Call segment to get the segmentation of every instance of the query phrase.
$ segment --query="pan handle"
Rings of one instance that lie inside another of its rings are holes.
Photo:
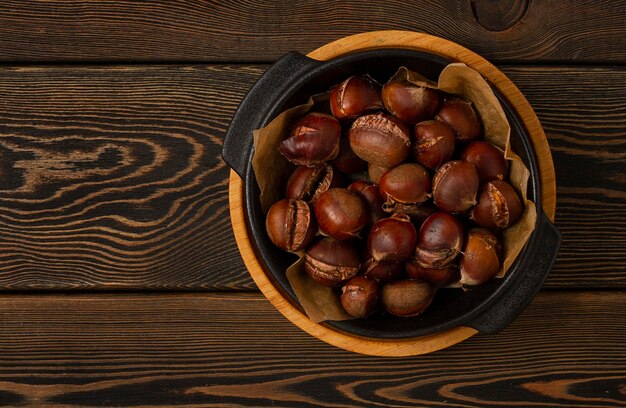
[[[290,80],[297,78],[320,62],[316,60],[309,58],[298,52],[289,52],[282,57],[267,70],[256,82],[244,98],[234,115],[224,140],[222,150],[222,158],[241,178],[245,178],[252,147],[252,132],[260,126],[266,115],[271,101],[278,99],[288,86]]]
[[[538,241],[536,245],[537,251],[533,258],[525,268],[526,272],[516,285],[496,301],[491,307],[467,325],[487,334],[495,334],[509,325],[527,306],[538,292],[546,279],[555,260],[561,243],[561,233],[541,210],[538,214],[537,228],[533,239]]]

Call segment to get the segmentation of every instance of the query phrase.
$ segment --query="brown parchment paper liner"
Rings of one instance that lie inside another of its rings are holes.
[[[524,211],[519,221],[503,233],[503,264],[497,276],[503,277],[523,248],[535,227],[536,219],[536,209],[534,203],[527,199],[527,186],[530,173],[522,161],[512,150],[510,144],[510,135],[511,129],[501,106],[488,84],[479,73],[461,63],[453,63],[444,68],[437,83],[430,81],[419,74],[401,67],[392,78],[398,80],[404,80],[420,85],[459,95],[472,102],[483,123],[485,140],[501,148],[505,153],[509,166],[509,183],[521,194],[524,205]],[[287,110],[274,119],[266,127],[254,131],[254,151],[252,166],[261,191],[260,202],[265,214],[273,203],[283,198],[286,181],[294,167],[277,150],[278,144],[288,136],[291,123],[309,111],[317,111],[328,112],[328,93],[311,97],[307,103]],[[311,320],[318,322],[326,320],[344,320],[352,318],[341,307],[339,298],[334,290],[317,284],[304,272],[304,252],[298,252],[299,259],[286,270],[286,276],[305,311]]]

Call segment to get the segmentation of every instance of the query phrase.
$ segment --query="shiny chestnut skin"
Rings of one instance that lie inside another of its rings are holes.
[[[374,165],[370,163],[368,163],[368,174],[370,181],[374,182],[374,183],[378,184],[380,183],[380,179],[385,172],[389,170],[389,168],[387,167],[383,167]]]
[[[439,106],[441,97],[437,90],[413,84],[407,81],[391,81],[384,85],[382,92],[382,98],[385,109],[406,123],[413,124],[429,118],[433,116]]]
[[[389,261],[402,262],[410,258],[415,250],[417,235],[416,230],[407,214],[397,213],[388,218],[379,221],[373,225],[368,237],[368,249],[371,256],[375,261]]]
[[[446,286],[458,281],[460,278],[459,269],[455,265],[451,265],[440,268],[427,268],[420,266],[416,259],[411,259],[405,263],[406,272],[409,278],[428,282],[436,287],[441,287]]]
[[[343,309],[351,316],[357,318],[363,318],[368,316],[374,311],[378,298],[378,284],[375,280],[362,276],[357,276],[352,278],[342,287],[342,291],[340,299]]]
[[[339,152],[336,158],[332,160],[332,163],[335,168],[347,174],[357,173],[367,169],[367,162],[357,156],[351,148],[349,139],[346,134],[346,137],[341,138],[340,143]]]
[[[416,316],[423,312],[431,303],[435,293],[435,288],[427,282],[409,279],[407,280],[400,280],[387,283],[382,286],[380,296],[381,304],[386,311],[396,316],[405,317]]]
[[[344,188],[332,188],[320,194],[314,206],[315,215],[319,226],[322,232],[339,240],[358,238],[360,230],[366,225],[369,218],[365,202],[359,194]]]
[[[284,199],[277,202],[269,209],[266,219],[266,228],[269,238],[275,245],[284,250],[294,252],[304,248],[313,238],[317,231],[317,226],[309,206],[305,201]]]
[[[435,117],[436,119],[445,123],[451,127],[454,131],[458,141],[465,142],[470,142],[476,140],[480,136],[482,128],[480,120],[476,112],[469,101],[456,97],[447,97],[441,105]]]
[[[382,167],[393,167],[405,161],[409,154],[411,142],[410,139],[410,131],[406,124],[394,117],[383,113],[377,113],[368,115],[361,116],[354,121],[350,129],[349,134],[350,143],[353,151],[358,156],[369,163]]]
[[[419,123],[415,125],[414,130],[415,140],[413,148],[413,156],[417,162],[432,170],[437,169],[451,158],[455,148],[455,138],[453,130],[445,123],[433,120],[427,120]]]
[[[341,120],[346,119],[352,119],[366,113],[382,109],[383,105],[381,99],[381,86],[368,75],[358,75],[349,78],[331,89],[330,98],[330,106],[332,114],[337,118]]]
[[[339,144],[341,133],[341,126],[338,120],[332,116],[326,114],[313,112],[307,114],[298,120],[292,128],[289,138],[281,142],[278,148],[279,152],[294,164],[312,167],[335,158],[339,150]]]
[[[304,267],[307,274],[315,281],[325,286],[339,286],[351,278],[357,275],[361,266],[360,258],[354,244],[350,241],[339,241],[330,237],[326,237],[314,243],[306,250],[305,254]]]
[[[504,156],[504,152],[497,147],[490,143],[485,141],[475,141],[466,146],[460,156],[461,160],[474,164],[478,173],[480,184],[495,180],[503,180],[507,178],[508,170],[506,160]]]
[[[431,187],[431,177],[427,170],[421,165],[414,163],[404,163],[390,169],[381,176],[379,185],[382,196],[389,203],[395,203],[412,204],[424,202],[429,198]]]
[[[393,280],[398,280],[403,276],[405,271],[403,263],[391,261],[377,261],[370,259],[365,266],[364,276],[375,280],[382,284]]]
[[[442,210],[449,213],[459,213],[469,209],[476,204],[476,198],[479,185],[479,181],[475,166],[470,163],[462,161],[451,161],[446,163],[438,169],[433,178],[433,195],[434,203]]]
[[[494,234],[487,230],[482,228],[474,228],[469,231],[460,261],[460,278],[459,283],[462,285],[478,285],[486,282],[496,276],[500,268],[500,257],[501,246],[498,240]]]
[[[336,173],[331,165],[327,164],[321,164],[315,167],[299,166],[298,165],[287,181],[285,197],[288,199],[293,199],[302,200],[313,203],[315,202],[320,194],[333,186],[336,182]]]
[[[362,180],[358,180],[353,182],[348,186],[348,190],[358,193],[364,200],[366,204],[369,217],[369,224],[371,225],[381,219],[386,217],[387,214],[383,211],[383,207],[384,201],[377,185]]]
[[[509,183],[497,179],[486,184],[483,188],[478,200],[478,204],[471,209],[470,218],[480,226],[489,229],[502,229],[507,228],[515,223],[521,217],[522,211],[522,205],[517,193]]]
[[[438,212],[433,214],[424,221],[418,233],[417,245],[415,253],[415,258],[421,267],[430,268],[441,268],[450,265],[459,254],[462,247],[464,233],[462,225],[455,217],[443,212]]]

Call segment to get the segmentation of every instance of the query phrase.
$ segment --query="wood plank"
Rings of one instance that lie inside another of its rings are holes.
[[[239,61],[272,61],[288,51],[297,50],[305,53],[338,38],[365,31],[398,29],[425,32],[455,41],[494,61],[555,61],[626,62],[626,27],[623,22],[626,4],[618,0],[605,0],[589,2],[567,1],[496,2],[492,0],[453,1],[421,1],[391,0],[374,3],[369,2],[328,0],[290,3],[279,2],[199,1],[181,3],[164,1],[138,2],[128,0],[102,1],[64,0],[53,2],[7,0],[0,5],[0,61],[192,61],[196,62]]]
[[[5,249],[0,255],[0,288],[5,290],[90,289],[176,289],[247,290],[255,288],[238,254],[227,214],[227,169],[219,157],[222,138],[240,99],[267,66],[231,65],[176,66],[56,67],[5,67],[0,69],[0,163],[4,176],[0,180],[0,237]],[[554,288],[626,287],[626,176],[624,131],[626,124],[626,68],[504,66],[503,70],[520,87],[536,110],[548,136],[555,160],[558,187],[557,224],[564,234],[562,251],[546,286]]]
[[[68,407],[90,405],[121,406],[278,406],[459,406],[586,406],[618,407],[626,404],[626,356],[622,347],[626,341],[625,292],[542,292],[521,316],[499,335],[479,335],[450,348],[417,358],[379,358],[353,354],[328,345],[296,329],[257,294],[46,296],[0,296],[0,398],[5,404]]]

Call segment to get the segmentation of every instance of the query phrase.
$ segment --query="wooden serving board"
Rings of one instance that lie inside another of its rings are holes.
[[[479,55],[451,41],[421,33],[402,31],[374,31],[346,37],[323,46],[309,53],[309,57],[322,61],[328,60],[351,53],[383,48],[402,48],[429,52],[463,63],[476,70],[506,97],[517,112],[527,129],[534,147],[541,177],[542,195],[542,206],[549,219],[554,221],[556,202],[556,192],[555,173],[551,154],[547,140],[537,117],[527,100],[513,83],[498,69]],[[477,333],[475,329],[467,327],[459,327],[447,331],[410,339],[394,340],[381,340],[359,337],[338,330],[321,323],[314,323],[289,300],[283,297],[268,278],[267,273],[257,258],[247,232],[245,215],[243,183],[237,174],[231,169],[229,191],[229,204],[232,224],[236,241],[245,264],[251,276],[261,291],[274,306],[293,323],[310,334],[328,343],[344,349],[368,355],[383,356],[408,356],[428,353],[445,348],[464,340]]]

